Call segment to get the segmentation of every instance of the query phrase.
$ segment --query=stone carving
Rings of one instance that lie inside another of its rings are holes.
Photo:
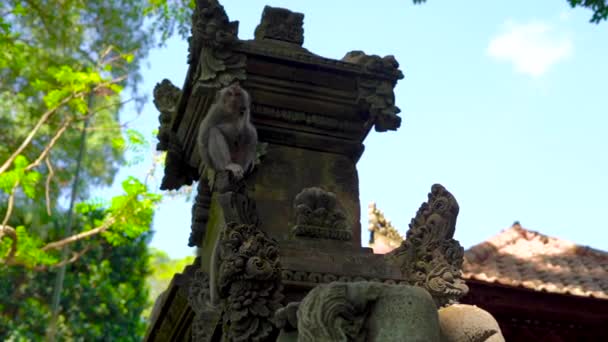
[[[165,163],[164,175],[160,187],[161,190],[177,190],[183,185],[191,185],[196,178],[198,173],[197,170],[191,167],[184,158],[183,148],[178,138],[175,134],[170,134],[169,141]]]
[[[160,151],[166,151],[169,147],[170,133],[171,135],[170,126],[177,108],[179,99],[181,95],[181,90],[173,84],[167,79],[163,79],[161,82],[156,84],[153,91],[154,99],[153,101],[156,107],[160,112],[159,121],[160,125],[157,137],[159,141],[157,145],[156,149]]]
[[[292,270],[284,269],[282,272],[282,282],[293,282],[313,284],[320,284],[334,282],[334,281],[347,282],[366,281],[383,283],[388,284],[410,285],[407,281],[400,279],[385,279],[365,277],[359,276],[341,275],[329,273],[312,272]]]
[[[223,330],[225,339],[229,341],[264,341],[277,332],[272,320],[275,311],[281,307],[282,294],[281,275],[277,242],[253,225],[233,223],[227,225],[221,235],[220,240],[218,283],[218,292],[223,301],[224,312],[223,317]]]
[[[230,171],[223,171],[215,174],[215,181],[212,189],[219,192],[218,200],[223,209],[223,213],[226,223],[233,222],[252,225],[257,227],[259,224],[259,219],[256,208],[255,202],[247,194],[247,185],[244,179],[237,180]]]
[[[295,197],[294,206],[296,217],[296,224],[293,230],[296,236],[300,236],[325,239],[331,239],[348,241],[352,239],[352,233],[348,228],[345,215],[339,207],[335,194],[323,190],[317,187],[311,187],[303,190]]]
[[[344,283],[334,282],[326,285],[321,285],[312,289],[300,303],[291,303],[276,313],[276,320],[285,331],[297,329],[297,342],[313,341],[440,341],[438,317],[433,300],[426,291],[418,287],[391,285],[369,282]],[[284,337],[283,341],[295,341],[294,333],[290,339]]]
[[[245,55],[233,52],[232,47],[238,43],[238,21],[229,21],[222,5],[216,0],[197,0],[192,19],[192,36],[188,39],[189,45],[189,52],[188,63],[192,64],[198,62],[195,80],[197,87],[217,89],[224,87],[236,80],[242,80],[246,79],[245,68],[246,59]]]
[[[358,124],[348,121],[329,117],[318,114],[297,111],[261,105],[253,103],[252,106],[252,112],[256,114],[256,117],[266,117],[276,119],[295,124],[304,124],[309,125],[312,127],[336,131],[354,133],[359,132],[360,128]]]
[[[406,238],[398,248],[387,254],[387,258],[400,266],[404,277],[413,285],[422,287],[430,293],[439,307],[454,303],[469,291],[461,276],[464,251],[457,240],[453,239],[459,206],[452,194],[439,184],[434,184],[428,196],[428,201],[422,204],[409,226]]]
[[[195,313],[192,324],[192,342],[210,342],[221,315],[221,312],[216,308],[210,305],[209,296],[209,277],[202,269],[198,268],[191,281],[188,296],[188,301],[192,309]]]
[[[206,227],[209,217],[209,213],[211,202],[211,191],[207,182],[203,179],[198,181],[197,194],[192,208],[191,229],[191,233],[189,239],[188,246],[192,247],[196,246],[201,247],[202,242],[206,232]]]
[[[303,24],[304,14],[293,12],[287,9],[265,6],[263,11],[261,23],[255,29],[255,40],[268,39],[273,39],[292,43],[302,46],[304,39],[304,33]]]
[[[403,75],[399,69],[399,64],[392,55],[381,57],[374,55],[367,55],[361,51],[353,51],[346,54],[341,60],[362,66],[364,71],[377,75],[381,75],[387,78],[384,80],[362,76],[358,78],[358,102],[368,107],[370,115],[376,131],[381,132],[389,130],[395,130],[400,127],[401,119],[397,114],[400,113],[400,109],[395,106],[395,98],[393,90],[397,80],[402,79]]]

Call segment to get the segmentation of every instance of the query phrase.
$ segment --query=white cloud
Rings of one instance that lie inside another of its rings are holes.
[[[545,23],[535,22],[523,24],[511,22],[507,22],[505,31],[497,36],[492,38],[487,49],[487,53],[492,57],[498,60],[512,62],[516,71],[536,77],[540,76],[549,70],[551,66],[567,58],[572,54],[573,46],[572,42],[569,36],[562,34],[556,33],[553,27]]]

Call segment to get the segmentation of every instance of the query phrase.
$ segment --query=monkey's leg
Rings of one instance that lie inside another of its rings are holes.
[[[230,150],[225,138],[221,131],[218,128],[214,127],[209,130],[208,153],[213,167],[216,171],[220,171],[226,169],[226,166],[232,162],[230,154]]]

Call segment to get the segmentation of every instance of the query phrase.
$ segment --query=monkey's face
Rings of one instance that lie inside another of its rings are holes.
[[[225,89],[223,96],[224,108],[228,109],[229,112],[235,115],[240,118],[243,118],[246,114],[248,109],[249,103],[249,97],[246,91],[239,86],[237,83]]]

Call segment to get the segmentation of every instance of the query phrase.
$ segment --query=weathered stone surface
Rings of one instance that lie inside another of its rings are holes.
[[[441,327],[442,337],[442,342],[504,342],[505,340],[498,324],[492,315],[486,311],[474,305],[456,304],[439,309],[439,323]]]
[[[360,282],[348,283],[335,282],[314,288],[302,301],[297,308],[297,320],[298,342],[315,341],[412,341],[439,342],[440,338],[437,312],[433,301],[428,292],[418,287],[382,284],[374,282]],[[292,325],[293,307],[288,307],[276,313],[278,317],[282,317],[285,329],[284,340],[288,341],[293,335],[288,328]]]

